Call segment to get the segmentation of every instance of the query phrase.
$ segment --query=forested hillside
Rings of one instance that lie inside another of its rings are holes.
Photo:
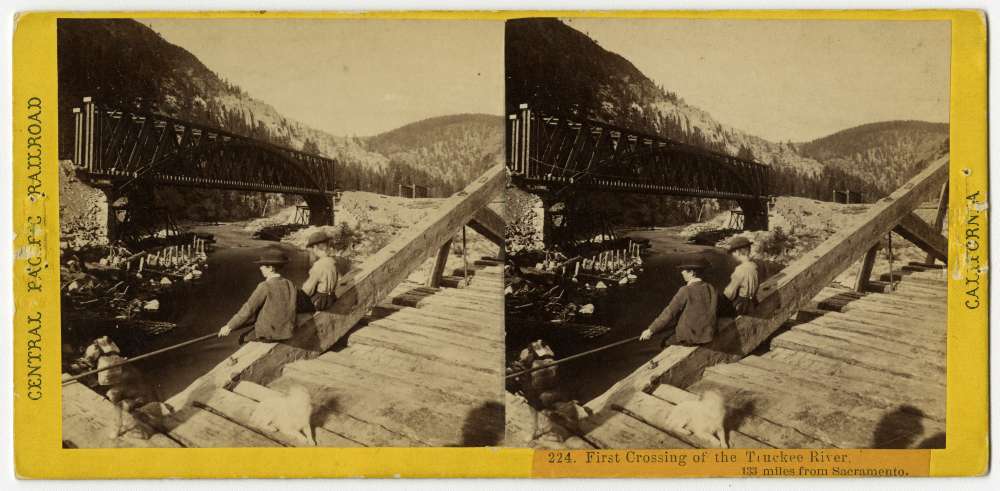
[[[521,102],[542,110],[591,118],[659,135],[763,163],[771,167],[771,189],[773,194],[801,196],[829,200],[833,189],[849,189],[863,192],[867,199],[876,199],[889,193],[920,169],[928,160],[939,155],[948,133],[948,124],[916,122],[885,122],[852,128],[808,143],[772,142],[720,123],[704,110],[687,104],[681,96],[655,83],[622,56],[604,49],[595,40],[555,19],[523,19],[508,22],[506,31],[507,109],[513,112]],[[650,211],[675,208],[662,204],[650,204]]]

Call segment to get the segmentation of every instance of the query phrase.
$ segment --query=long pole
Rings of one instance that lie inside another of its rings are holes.
[[[119,367],[177,349],[210,339],[218,337],[218,333],[211,333],[173,345],[127,359],[121,362],[85,372],[63,380],[61,385],[65,385],[69,383],[94,374]],[[245,326],[234,331],[245,329],[252,326]]]
[[[640,336],[635,336],[596,348],[560,359],[547,364],[523,370],[506,375],[505,379],[515,378],[522,375],[545,369],[587,356],[615,347],[638,340]]]

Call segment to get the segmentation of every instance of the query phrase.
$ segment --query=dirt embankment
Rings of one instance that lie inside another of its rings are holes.
[[[771,209],[769,221],[769,231],[746,231],[735,234],[749,238],[754,244],[751,251],[754,258],[786,265],[808,253],[837,232],[856,223],[870,208],[872,204],[842,204],[797,197],[779,197]],[[913,244],[896,234],[892,234],[891,245],[892,266],[895,270],[911,261],[923,262],[926,258],[926,253]],[[706,231],[728,228],[730,222],[730,212],[722,212],[706,222],[693,224],[685,228],[681,235],[690,238]],[[889,239],[887,235],[881,242],[882,246],[875,263],[872,277],[876,278],[890,269],[890,256]],[[858,260],[834,281],[852,287],[860,265]],[[936,212],[936,203],[926,203],[917,210],[918,216],[932,223]],[[728,238],[717,242],[721,247]],[[947,233],[947,222],[942,233]]]
[[[335,205],[335,224],[330,226],[308,226],[290,233],[281,239],[302,249],[311,233],[322,230],[333,236],[340,237],[341,255],[351,260],[353,264],[358,265],[389,243],[397,236],[438,207],[442,200],[437,198],[422,198],[414,199],[390,196],[367,192],[353,191],[343,193]],[[500,253],[497,246],[471,229],[466,230],[467,257],[470,261],[485,256],[495,257]],[[265,227],[292,223],[295,218],[295,206],[282,209],[274,215],[248,223],[245,228],[250,233]],[[462,246],[461,231],[452,242],[452,254],[458,261],[449,261],[449,266],[461,264]],[[433,260],[426,260],[410,278],[421,282],[430,270]],[[429,251],[428,258],[434,258],[434,251]]]

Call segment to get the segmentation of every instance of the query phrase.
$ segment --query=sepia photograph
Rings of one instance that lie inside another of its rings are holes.
[[[896,22],[860,20],[529,18],[508,20],[505,28],[506,197],[505,302],[506,324],[506,445],[547,449],[832,448],[946,448],[948,198],[951,23],[946,21]]]
[[[57,19],[59,201],[63,448],[128,447],[468,447],[504,445],[503,375],[504,139],[503,22],[475,20],[232,18],[208,15],[170,18]]]

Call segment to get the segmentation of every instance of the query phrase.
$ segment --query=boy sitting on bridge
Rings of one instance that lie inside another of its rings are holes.
[[[270,250],[263,253],[257,262],[264,280],[260,282],[249,298],[235,315],[219,330],[219,337],[228,336],[234,328],[239,328],[253,322],[255,337],[260,341],[277,341],[291,338],[295,326],[296,312],[296,289],[291,281],[282,277],[280,271],[288,262],[287,256],[279,250]]]
[[[716,288],[701,279],[702,271],[708,267],[707,262],[703,259],[699,258],[683,262],[677,266],[686,284],[679,289],[667,306],[638,338],[643,341],[650,339],[652,335],[668,327],[676,326],[675,344],[686,345],[699,345],[711,342],[715,333],[718,301]]]
[[[733,305],[736,315],[746,315],[756,307],[756,295],[759,284],[757,266],[750,257],[752,242],[745,237],[739,236],[730,240],[726,246],[726,250],[740,262],[733,272],[729,283],[724,290],[724,295]]]
[[[314,261],[308,276],[302,287],[302,291],[310,298],[315,311],[323,311],[331,307],[336,299],[335,291],[339,278],[336,259],[330,248],[331,237],[321,230],[310,235],[306,244],[306,248]]]

